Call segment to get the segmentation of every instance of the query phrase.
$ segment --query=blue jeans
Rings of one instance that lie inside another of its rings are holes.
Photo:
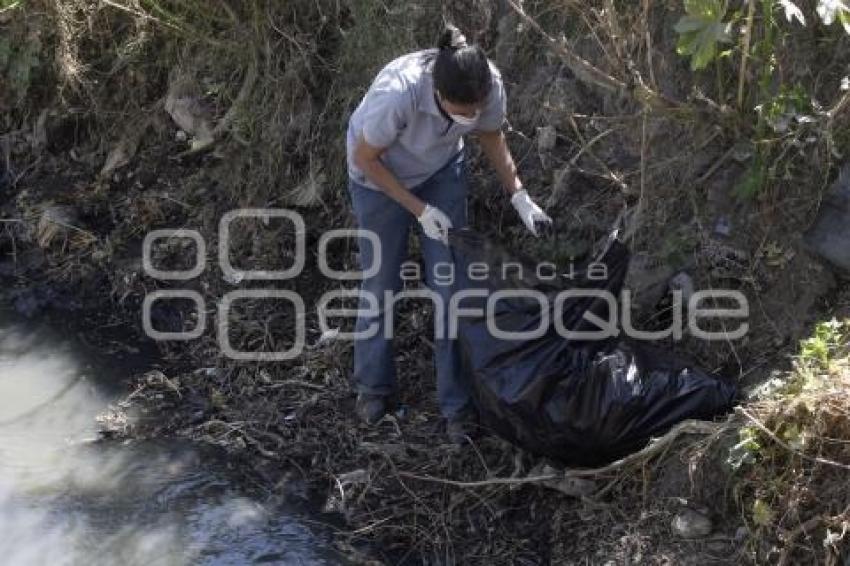
[[[396,391],[396,373],[392,340],[387,338],[385,320],[385,291],[398,292],[402,287],[401,266],[408,256],[408,235],[411,226],[416,226],[425,264],[425,280],[428,287],[442,298],[445,308],[435,310],[435,317],[442,317],[444,330],[448,328],[447,308],[456,284],[446,284],[446,277],[442,268],[438,277],[434,277],[434,265],[440,263],[454,264],[452,253],[446,245],[423,234],[414,216],[382,192],[365,187],[350,179],[349,188],[353,208],[359,229],[374,231],[381,243],[380,270],[375,276],[363,279],[360,291],[371,293],[377,300],[377,310],[366,312],[364,299],[360,300],[361,310],[355,327],[359,333],[375,324],[379,330],[370,338],[356,340],[354,346],[354,367],[353,376],[358,392],[367,394],[390,395]],[[442,210],[450,219],[454,228],[464,228],[467,222],[466,205],[467,188],[466,167],[462,153],[424,182],[410,190],[422,200]],[[435,343],[435,365],[439,406],[445,418],[453,418],[470,407],[471,398],[464,380],[459,341],[436,337]],[[366,238],[359,238],[361,269],[365,271],[375,261],[373,246]]]

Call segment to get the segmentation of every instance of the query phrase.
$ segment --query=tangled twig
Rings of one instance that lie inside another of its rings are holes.
[[[816,456],[811,456],[799,450],[794,448],[780,438],[772,431],[754,416],[742,407],[738,407],[736,410],[749,420],[754,425],[768,436],[772,440],[788,451],[806,460],[817,463],[836,467],[850,471],[850,465],[845,464],[832,460]]]
[[[631,94],[640,102],[650,107],[661,109],[668,109],[683,108],[682,104],[652,89],[642,81],[636,81],[633,86],[605,72],[578,55],[570,49],[564,40],[557,40],[546,32],[535,19],[528,15],[520,5],[514,0],[508,0],[508,3],[515,12],[542,36],[551,49],[556,53],[579,79],[606,91],[623,95]]]
[[[475,481],[459,481],[425,475],[421,475],[403,471],[399,471],[398,475],[406,478],[455,486],[465,488],[471,488],[484,487],[498,485],[518,485],[534,483],[538,483],[557,480],[562,478],[557,474],[550,474],[537,476],[514,478],[506,477]]]

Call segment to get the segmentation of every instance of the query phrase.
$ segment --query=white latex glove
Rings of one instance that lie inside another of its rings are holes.
[[[452,224],[449,218],[439,209],[430,205],[427,205],[418,219],[426,236],[440,241],[447,245],[448,243],[448,230],[452,228]]]
[[[514,194],[511,198],[511,203],[514,207],[525,225],[535,236],[538,236],[536,224],[541,222],[551,224],[552,220],[530,197],[524,188]]]

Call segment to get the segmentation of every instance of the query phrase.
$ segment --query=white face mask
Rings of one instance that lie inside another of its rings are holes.
[[[449,117],[456,123],[461,126],[471,126],[476,124],[480,116],[481,111],[477,109],[473,117],[469,117],[461,115],[453,114],[449,114]]]

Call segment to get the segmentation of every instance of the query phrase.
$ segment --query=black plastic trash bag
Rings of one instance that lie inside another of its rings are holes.
[[[527,260],[514,258],[476,233],[466,230],[453,233],[450,238],[459,272],[470,273],[470,264],[489,265],[489,278],[463,281],[465,289],[486,289],[489,293],[509,289],[535,290],[547,296],[550,320],[559,315],[563,324],[561,333],[551,321],[542,337],[523,340],[492,336],[486,316],[458,315],[458,336],[462,346],[465,370],[484,426],[531,452],[548,456],[570,465],[593,466],[609,462],[642,448],[651,437],[660,435],[680,421],[693,418],[706,419],[730,410],[736,391],[734,385],[696,367],[688,361],[638,341],[616,337],[599,340],[582,340],[565,337],[562,329],[592,331],[599,327],[586,319],[587,312],[608,321],[609,302],[598,298],[576,297],[567,300],[556,310],[554,296],[567,289],[605,289],[619,299],[629,261],[628,249],[612,237],[596,258],[570,268],[570,277],[554,281],[538,279],[535,265]],[[532,298],[506,298],[493,303],[492,323],[501,331],[515,332],[538,328],[542,314],[541,304]],[[467,297],[460,304],[461,308],[486,308],[487,298]],[[505,278],[501,265],[507,262],[524,265],[523,273]],[[607,277],[599,279],[600,266],[606,267]]]

